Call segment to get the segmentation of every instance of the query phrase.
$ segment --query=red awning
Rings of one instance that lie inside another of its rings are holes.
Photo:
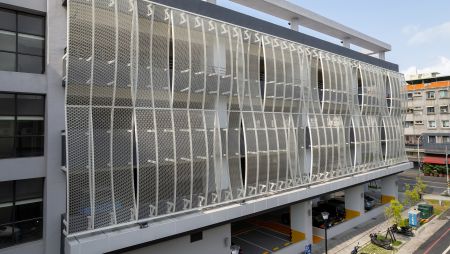
[[[425,156],[423,160],[424,163],[439,164],[445,165],[446,164],[445,161],[445,157],[431,156]],[[450,162],[450,157],[449,160]]]

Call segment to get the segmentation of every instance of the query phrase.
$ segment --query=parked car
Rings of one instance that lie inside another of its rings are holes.
[[[343,219],[344,217],[345,219],[345,201],[341,198],[331,198],[333,199],[329,199],[327,202],[328,205],[334,207],[335,213],[338,215],[336,216]]]
[[[372,210],[370,209],[374,208],[375,204],[375,199],[365,194],[364,195],[364,206],[365,210]]]

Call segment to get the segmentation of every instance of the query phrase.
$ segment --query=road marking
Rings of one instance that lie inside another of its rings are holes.
[[[440,236],[442,237],[440,237],[432,243],[432,245],[427,248],[424,253],[425,254],[429,253],[429,252],[434,246],[435,245],[450,231],[450,227],[445,233]]]
[[[251,228],[243,230],[240,232],[238,232],[231,236],[236,236],[250,232],[255,230],[258,228]]]
[[[268,249],[258,245],[254,243],[249,241],[236,236],[234,237],[236,238],[247,243],[251,245],[253,245],[259,248],[269,252],[270,254],[271,252],[272,251]]]
[[[400,177],[399,176],[399,180],[406,180],[411,182],[412,180],[412,183],[416,183],[415,179]],[[446,182],[442,182],[430,181],[422,181],[425,183],[434,183],[446,185]]]
[[[284,239],[271,234],[266,232],[261,231],[257,229],[255,231],[259,232],[265,235],[278,239],[284,241],[285,241],[288,239]],[[276,233],[278,233],[277,231]]]
[[[444,250],[443,254],[448,254],[450,251],[450,244],[449,247],[445,250]]]

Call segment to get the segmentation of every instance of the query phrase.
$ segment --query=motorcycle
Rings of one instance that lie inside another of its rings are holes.
[[[397,224],[394,224],[391,228],[392,232],[399,234],[400,234],[407,236],[412,237],[414,236],[414,232],[413,234],[411,227],[408,226],[398,227]]]
[[[381,239],[379,239],[377,234],[376,233],[372,233],[371,235],[370,233],[371,242],[375,245],[383,248],[387,250],[393,250],[393,248],[391,244],[391,241],[386,239],[385,240]]]

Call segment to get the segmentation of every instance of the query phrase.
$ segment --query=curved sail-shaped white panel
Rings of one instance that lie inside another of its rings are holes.
[[[406,160],[403,144],[402,128],[405,106],[404,80],[401,74],[281,38],[144,0],[68,0],[68,29],[66,107],[67,157],[67,217],[68,235],[74,235],[104,228],[149,220],[276,193],[282,191],[402,162]]]

